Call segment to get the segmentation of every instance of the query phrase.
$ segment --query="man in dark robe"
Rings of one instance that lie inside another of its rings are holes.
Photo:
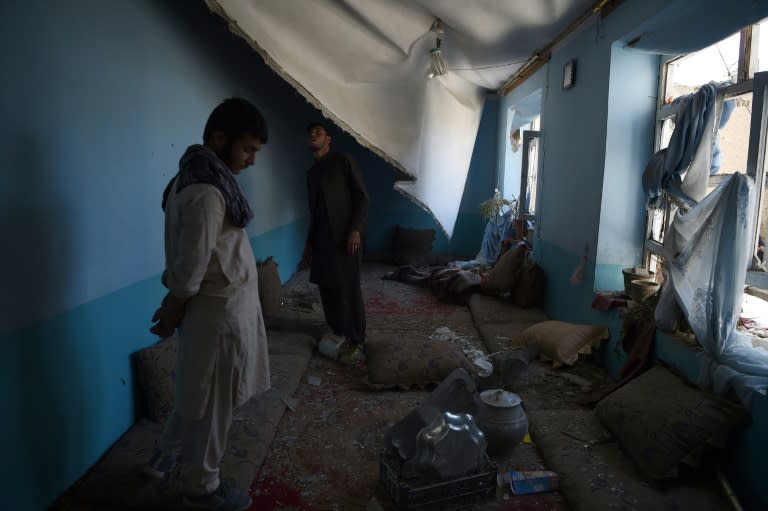
[[[323,124],[314,122],[307,129],[308,143],[315,160],[314,164],[307,173],[308,198],[310,213],[310,225],[305,252],[305,261],[310,263],[310,281],[318,285],[327,324],[332,331],[331,339],[345,345],[341,358],[342,362],[354,363],[363,359],[362,346],[365,340],[365,313],[360,284],[361,238],[365,228],[369,203],[369,197],[357,164],[351,157],[330,149],[331,138]]]

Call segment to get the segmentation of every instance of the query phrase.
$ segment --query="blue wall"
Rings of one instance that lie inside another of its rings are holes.
[[[129,354],[156,341],[148,332],[149,320],[164,292],[158,280],[164,264],[160,195],[188,144],[200,142],[205,120],[213,107],[225,97],[245,96],[260,106],[270,126],[270,141],[240,179],[257,215],[248,230],[257,259],[274,255],[283,281],[295,271],[307,231],[305,173],[312,159],[305,147],[305,125],[321,115],[264,64],[247,44],[231,34],[222,20],[208,12],[204,2],[79,0],[63,3],[36,0],[0,6],[0,42],[6,50],[0,56],[5,79],[0,82],[0,162],[0,235],[7,240],[0,261],[6,269],[5,290],[0,299],[0,389],[4,420],[0,426],[3,458],[0,491],[3,508],[24,511],[42,510],[85,471],[134,421]],[[371,241],[376,249],[388,246],[394,224],[437,229],[436,251],[473,254],[478,250],[484,225],[476,206],[491,194],[495,183],[497,107],[492,99],[484,113],[454,239],[448,242],[430,216],[391,188],[397,172],[340,132],[337,142],[360,160],[372,195]]]
[[[249,46],[229,32],[224,23],[200,2],[79,0],[68,3],[33,1],[0,6],[0,60],[5,78],[0,83],[0,236],[6,240],[0,261],[6,272],[0,304],[0,389],[3,414],[0,437],[3,466],[0,485],[2,508],[22,511],[43,509],[76,480],[134,421],[129,354],[153,342],[148,321],[164,293],[158,279],[163,267],[161,193],[186,145],[201,142],[203,125],[212,108],[225,97],[240,95],[250,98],[261,107],[270,125],[271,139],[241,180],[257,215],[249,230],[257,259],[275,255],[283,280],[292,275],[301,252],[306,230],[304,170],[309,155],[294,148],[304,145],[304,125],[318,113],[260,61]]]
[[[501,117],[512,106],[522,102],[535,91],[542,90],[541,138],[539,200],[534,257],[547,272],[546,310],[551,317],[571,322],[607,324],[613,334],[605,352],[607,365],[616,375],[625,355],[617,344],[621,321],[613,315],[595,311],[591,307],[595,288],[620,288],[621,267],[639,262],[643,228],[642,199],[638,191],[641,174],[652,149],[652,131],[658,71],[654,66],[659,57],[626,50],[621,42],[637,27],[654,19],[670,1],[625,1],[606,18],[594,17],[555,48],[550,62],[500,102]],[[562,66],[572,59],[578,61],[575,85],[569,89],[562,89]],[[501,145],[508,134],[499,128],[498,168],[503,169],[504,152]],[[573,285],[569,278],[584,259],[583,280]]]
[[[624,290],[622,268],[639,264],[642,254],[642,241],[645,235],[645,199],[639,183],[649,155],[653,151],[654,123],[658,92],[660,56],[628,50],[623,43],[615,43],[611,50],[605,155],[596,267],[594,288],[601,290]]]
[[[733,32],[734,16],[741,19],[739,27],[768,15],[768,2],[741,1],[730,3],[709,0],[694,3],[683,0],[625,0],[605,19],[594,18],[555,48],[550,62],[521,86],[500,101],[498,168],[504,170],[505,111],[537,89],[543,88],[540,208],[533,255],[547,273],[546,312],[555,320],[608,325],[613,336],[602,352],[607,367],[615,377],[626,357],[618,342],[622,320],[616,313],[601,313],[591,308],[595,288],[621,289],[621,267],[639,262],[644,232],[644,212],[639,180],[652,151],[654,115],[658,80],[658,55],[627,50],[623,42],[645,33],[647,40],[659,47],[685,42],[704,47]],[[752,425],[737,439],[728,456],[729,478],[748,509],[768,508],[768,490],[761,479],[766,452],[764,438],[768,430],[768,404],[760,397],[752,406]],[[693,354],[660,341],[657,356],[689,370],[694,367]],[[578,61],[575,87],[562,90],[562,66],[574,57]],[[574,285],[568,280],[584,257],[584,279]],[[701,27],[715,24],[716,28],[702,32]],[[726,30],[713,21],[722,19]],[[686,16],[669,19],[677,13]]]
[[[248,231],[252,237],[299,220],[304,211],[304,173],[284,172],[299,167],[302,158],[290,149],[303,142],[303,121],[313,112],[265,66],[241,64],[244,58],[253,60],[253,52],[196,2],[182,10],[168,2],[149,1],[114,3],[83,0],[73,3],[27,2],[4,8],[0,40],[7,50],[0,57],[6,78],[0,84],[3,123],[0,127],[0,147],[4,169],[0,189],[3,212],[0,232],[5,240],[13,240],[13,250],[1,251],[0,264],[12,269],[0,302],[0,334],[82,304],[162,271],[162,214],[158,202],[163,188],[176,169],[178,158],[188,144],[201,142],[202,127],[211,109],[226,96],[248,96],[261,106],[272,128],[272,140],[258,156],[256,166],[246,172],[242,181],[253,202],[257,218]]]

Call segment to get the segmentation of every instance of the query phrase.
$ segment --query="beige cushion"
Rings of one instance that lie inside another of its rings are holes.
[[[414,386],[423,386],[440,383],[444,379],[455,369],[460,367],[472,373],[476,371],[473,364],[465,357],[460,346],[452,341],[438,341],[427,339],[408,338],[408,334],[392,333],[370,334],[366,342],[366,357],[368,369],[368,383],[373,386],[385,388],[392,387],[408,388]]]
[[[578,359],[579,354],[588,354],[604,340],[609,339],[609,329],[604,326],[581,325],[551,320],[537,324],[526,329],[522,334],[523,342],[528,345],[532,344],[539,347],[542,358],[553,361],[553,367],[558,367],[562,365],[574,365]]]
[[[681,463],[697,467],[708,446],[725,447],[730,433],[734,428],[743,423],[745,412],[741,406],[712,394],[690,386],[666,368],[657,365],[607,396],[597,404],[595,411],[602,424],[613,434],[624,451],[631,457],[638,469],[650,478],[657,479],[676,477]]]
[[[524,263],[526,249],[525,245],[521,244],[504,253],[499,259],[487,275],[487,279],[483,284],[483,291],[489,293],[496,294],[509,292],[513,290],[519,281],[520,273]]]
[[[153,421],[163,423],[168,416],[172,412],[175,394],[175,374],[177,359],[178,339],[176,334],[171,337],[163,340],[134,354],[134,361],[138,385],[142,391],[147,411],[147,416]]]
[[[277,264],[270,255],[264,262],[258,264],[258,274],[259,296],[263,315],[268,318],[275,316],[279,312],[283,299],[283,291]]]

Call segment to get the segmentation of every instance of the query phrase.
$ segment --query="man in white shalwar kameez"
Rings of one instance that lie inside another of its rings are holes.
[[[267,140],[266,123],[255,106],[243,99],[228,99],[212,112],[204,131],[204,144],[189,147],[180,162],[178,173],[164,191],[166,268],[163,280],[169,292],[153,318],[157,323],[151,330],[162,337],[170,336],[178,328],[179,342],[174,411],[167,422],[155,456],[145,468],[145,474],[161,477],[173,467],[177,456],[183,451],[181,474],[185,503],[199,508],[231,511],[247,509],[252,502],[247,493],[222,482],[218,473],[234,411],[256,393],[268,390],[270,380],[266,336],[258,294],[257,269],[245,227],[253,217],[251,208],[235,176],[253,163],[255,154]]]

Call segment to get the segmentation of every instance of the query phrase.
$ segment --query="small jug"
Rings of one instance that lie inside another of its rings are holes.
[[[478,408],[477,424],[485,435],[487,442],[487,453],[492,456],[502,456],[511,454],[523,439],[528,429],[528,418],[522,406],[522,401],[518,395],[502,389],[489,389],[480,393],[477,404]]]

